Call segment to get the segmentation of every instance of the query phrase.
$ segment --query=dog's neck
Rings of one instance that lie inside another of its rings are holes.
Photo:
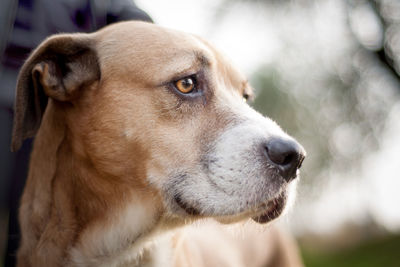
[[[21,252],[34,251],[38,252],[35,261],[54,266],[69,264],[83,266],[114,266],[116,262],[123,260],[130,260],[142,266],[145,262],[139,262],[154,258],[148,256],[147,248],[152,236],[161,229],[162,219],[159,207],[154,206],[154,200],[157,196],[148,191],[134,188],[117,177],[107,177],[103,174],[98,172],[89,159],[77,154],[73,148],[68,127],[63,123],[64,119],[53,103],[50,102],[35,141],[30,167],[28,183],[34,183],[34,186],[26,186],[34,192],[24,192],[24,198],[29,198],[29,205],[21,207],[21,216],[29,216],[31,218],[22,220],[27,225],[22,225],[23,239]],[[46,254],[42,255],[43,251],[59,255],[51,259],[62,259],[62,262],[49,263],[46,259]],[[34,229],[34,234],[29,228],[29,224],[33,219],[42,221],[32,225],[42,225],[42,229]],[[46,235],[56,232],[57,236],[50,237]],[[31,234],[37,236],[33,241]]]

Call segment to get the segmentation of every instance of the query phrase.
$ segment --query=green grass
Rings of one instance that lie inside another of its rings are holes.
[[[384,239],[369,241],[353,248],[330,252],[324,251],[320,251],[302,246],[301,249],[302,254],[306,267],[400,267],[400,236],[392,236]]]

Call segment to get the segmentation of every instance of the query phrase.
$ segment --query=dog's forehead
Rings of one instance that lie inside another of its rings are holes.
[[[210,67],[211,66],[218,68],[220,73],[228,78],[230,84],[244,84],[246,80],[244,76],[235,68],[230,63],[221,53],[203,39],[193,35],[161,27],[150,23],[136,22],[128,22],[118,23],[99,32],[96,36],[100,62],[103,68],[109,70],[113,73],[134,73],[139,76],[141,80],[147,80],[157,84],[167,80],[178,73],[182,73],[194,71],[202,65]]]

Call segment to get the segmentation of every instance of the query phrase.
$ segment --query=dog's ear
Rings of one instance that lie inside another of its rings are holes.
[[[48,101],[48,97],[60,102],[71,101],[79,96],[79,93],[83,88],[100,79],[100,70],[96,53],[93,43],[93,39],[86,34],[64,34],[62,35],[56,35],[45,40],[31,55],[22,67],[18,77],[14,110],[14,118],[11,149],[13,151],[18,150],[25,139],[34,136],[39,128]]]

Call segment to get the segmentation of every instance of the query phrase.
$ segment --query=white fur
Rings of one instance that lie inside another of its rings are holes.
[[[119,266],[124,261],[139,261],[142,251],[145,248],[146,240],[140,237],[149,230],[153,226],[154,212],[150,207],[146,207],[141,203],[134,202],[129,204],[121,211],[106,215],[109,219],[106,223],[98,224],[88,228],[82,235],[77,245],[70,251],[73,266],[98,267]],[[140,240],[143,242],[136,242]]]

